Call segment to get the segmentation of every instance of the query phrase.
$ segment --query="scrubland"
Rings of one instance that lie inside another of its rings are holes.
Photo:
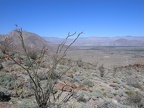
[[[144,52],[143,47],[76,47],[79,49],[69,50],[62,50],[64,46],[64,42],[59,46],[56,53],[49,52],[48,48],[42,48],[41,52],[28,51],[22,42],[22,47],[24,50],[24,52],[14,52],[13,50],[6,53],[5,47],[0,53],[0,108],[144,108]],[[20,37],[22,32],[20,31]],[[21,38],[23,43],[22,36]]]
[[[53,80],[55,80],[54,95],[57,96],[61,94],[59,98],[55,101],[53,106],[51,108],[107,108],[144,108],[144,68],[143,59],[144,59],[142,51],[132,51],[104,49],[96,50],[80,49],[82,50],[75,50],[67,52],[67,56],[61,60],[57,66],[53,75]],[[0,108],[8,107],[13,108],[36,108],[37,104],[35,99],[33,90],[31,89],[30,80],[26,71],[24,70],[14,62],[7,57],[5,55],[2,59],[2,62],[0,76],[0,90],[8,96],[9,94],[12,98],[8,101],[1,96],[0,103]],[[47,67],[53,60],[51,56],[45,55],[44,57],[44,61],[40,64],[40,68],[38,70],[39,76],[42,84],[45,84],[47,80],[46,79],[45,74],[50,67]],[[29,65],[24,56],[16,54],[15,53],[15,57],[22,61],[25,66]],[[54,101],[54,97],[51,94],[50,99]]]

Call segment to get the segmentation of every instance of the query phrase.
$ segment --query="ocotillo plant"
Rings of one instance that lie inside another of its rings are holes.
[[[57,98],[58,100],[59,96],[57,97],[54,96],[54,100],[55,101],[51,102],[50,96],[55,95],[53,94],[54,86],[54,81],[51,76],[53,76],[52,75],[56,69],[58,64],[66,55],[67,50],[71,47],[82,33],[82,32],[78,34],[74,40],[68,45],[67,45],[65,49],[65,45],[69,37],[76,35],[76,32],[72,34],[68,33],[68,35],[65,39],[58,47],[55,53],[53,53],[53,62],[51,67],[47,72],[45,75],[46,75],[46,84],[44,88],[42,84],[41,85],[41,81],[38,72],[39,67],[40,69],[40,65],[39,65],[42,61],[45,55],[48,50],[44,45],[39,55],[39,56],[34,55],[36,56],[31,57],[31,55],[28,51],[24,41],[22,28],[18,28],[18,26],[16,26],[16,31],[19,35],[20,40],[21,42],[22,48],[24,51],[25,56],[29,63],[29,65],[25,66],[19,62],[15,60],[13,56],[9,55],[9,53],[6,54],[12,59],[10,60],[12,60],[18,65],[24,69],[28,74],[30,78],[31,82],[31,86],[34,92],[36,101],[38,105],[39,108],[53,108],[52,105],[54,105]],[[64,102],[68,101],[68,100],[71,95],[71,94],[62,100]],[[34,66],[34,64],[36,65],[38,66]],[[39,61],[39,63],[36,62]]]

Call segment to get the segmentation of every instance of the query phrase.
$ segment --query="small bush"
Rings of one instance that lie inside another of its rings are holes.
[[[77,62],[78,67],[82,67],[83,65],[82,59],[79,59]]]
[[[126,93],[128,96],[127,100],[130,105],[134,105],[132,104],[136,105],[139,105],[140,104],[142,99],[142,95],[140,93],[133,91],[127,91]]]
[[[139,80],[134,77],[127,77],[126,81],[127,85],[137,88],[142,89],[142,85],[140,84]]]
[[[22,101],[22,102],[19,106],[19,108],[38,108],[36,103],[35,103],[31,100],[26,100]]]
[[[27,59],[24,60],[24,65],[30,67],[31,66],[31,62]]]
[[[82,83],[85,85],[89,87],[93,87],[94,85],[94,83],[92,81],[86,80]]]
[[[105,69],[103,65],[102,64],[99,68],[101,78],[102,77],[104,77]]]
[[[28,52],[28,56],[33,60],[36,60],[37,58],[37,53],[34,51],[30,51],[32,52]]]
[[[0,70],[3,69],[3,66],[1,62],[0,63]]]
[[[2,87],[7,87],[5,88],[12,90],[10,89],[14,89],[15,83],[16,80],[14,75],[6,74],[8,73],[1,72],[0,75],[0,85],[4,86]]]
[[[111,101],[105,100],[104,101],[100,103],[97,107],[98,108],[131,108],[131,107],[124,105],[120,104],[116,104]]]

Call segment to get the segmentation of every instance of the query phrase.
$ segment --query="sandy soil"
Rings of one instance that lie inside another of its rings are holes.
[[[81,48],[78,50],[68,51],[67,53],[67,57],[72,59],[77,60],[82,59],[82,61],[91,63],[100,65],[102,64],[107,68],[111,68],[115,66],[123,66],[131,64],[135,64],[137,63],[144,64],[144,47],[113,47],[115,48],[108,47],[94,48],[88,47],[90,48]]]

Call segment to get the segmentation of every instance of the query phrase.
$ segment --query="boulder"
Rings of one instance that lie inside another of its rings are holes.
[[[69,77],[73,78],[73,74],[70,72],[66,72],[66,76]]]
[[[13,107],[9,104],[0,104],[0,108],[15,108]]]
[[[67,80],[63,80],[64,83],[69,86],[73,88],[77,88],[77,86],[73,83]]]
[[[62,83],[57,83],[55,86],[58,90],[70,92],[72,91],[72,87],[69,86]]]

